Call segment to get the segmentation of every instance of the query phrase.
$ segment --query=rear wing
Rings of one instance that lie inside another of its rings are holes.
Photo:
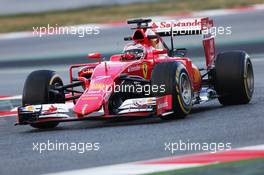
[[[208,18],[190,18],[175,20],[169,20],[153,21],[149,23],[149,25],[155,33],[161,36],[169,36],[171,37],[181,35],[202,35],[205,55],[207,68],[211,68],[213,65],[215,57],[215,50],[214,35],[212,34],[213,24],[213,20],[212,20],[207,17]]]
[[[172,36],[181,35],[199,35],[203,33],[209,33],[211,27],[213,27],[213,21],[208,18],[188,18],[184,19],[174,20],[169,20],[153,21],[148,25],[152,27],[152,30],[161,36],[169,36],[174,35]]]

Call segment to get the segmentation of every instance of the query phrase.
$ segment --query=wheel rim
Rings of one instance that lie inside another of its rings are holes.
[[[179,81],[180,89],[180,95],[185,104],[189,104],[191,103],[192,95],[191,85],[187,74],[186,73],[182,73],[180,77],[180,83]]]
[[[248,60],[247,65],[245,78],[246,80],[246,87],[248,90],[250,94],[251,95],[253,91],[254,87],[254,82],[253,69],[251,64]]]

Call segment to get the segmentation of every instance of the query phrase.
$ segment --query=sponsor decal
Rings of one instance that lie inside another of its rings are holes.
[[[159,27],[154,21],[152,24],[152,28],[155,29]]]
[[[143,74],[144,78],[146,79],[148,71],[148,67],[146,63],[145,62],[142,66]]]
[[[33,106],[27,106],[25,107],[27,111],[34,111],[34,110]]]
[[[87,74],[92,74],[94,69],[93,68],[89,68],[89,69],[82,70],[82,73]]]
[[[87,96],[89,97],[84,97],[80,99],[82,100],[97,100],[99,98],[96,96]]]
[[[152,26],[154,29],[161,28],[159,29],[165,28],[169,28],[173,27],[171,28],[184,27],[194,27],[201,26],[202,24],[201,19],[194,19],[196,20],[182,21],[166,21],[156,22],[156,23],[154,22],[153,21]]]
[[[130,72],[139,71],[140,69],[140,65],[136,65],[138,66],[135,66],[128,68],[128,72]]]
[[[43,113],[44,115],[47,114],[58,112],[57,111],[58,108],[52,105],[51,105],[48,110],[47,110]]]
[[[143,100],[137,101],[139,100],[133,100],[133,102],[132,102],[134,106],[138,108],[142,108],[146,109],[151,108],[151,104],[147,102],[149,101],[147,100],[148,101]]]
[[[106,85],[102,83],[94,83],[90,85],[89,90],[94,90],[92,91],[97,90],[102,90],[106,89]]]
[[[89,91],[88,90],[87,95],[93,95],[101,93],[101,91],[99,90],[91,90],[93,91]]]
[[[168,103],[169,102],[165,102],[163,103],[162,103],[158,105],[158,109],[160,109],[165,108],[169,106]]]
[[[153,100],[154,99],[151,98],[147,99],[147,104],[151,105],[152,103],[153,105]]]
[[[172,109],[172,95],[168,95],[160,97],[159,96],[156,100],[156,104],[157,114],[158,115],[165,113],[167,111]]]

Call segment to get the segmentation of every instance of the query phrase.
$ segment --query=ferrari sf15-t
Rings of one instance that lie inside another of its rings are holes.
[[[156,116],[162,119],[168,119],[183,118],[189,113],[194,105],[206,102],[212,99],[218,99],[222,105],[245,104],[250,102],[254,89],[254,80],[252,63],[248,54],[244,51],[231,51],[215,54],[214,35],[210,32],[214,22],[208,18],[190,18],[185,19],[166,21],[153,21],[150,19],[137,19],[129,20],[128,24],[133,25],[133,32],[132,36],[123,38],[129,42],[125,47],[122,53],[111,56],[109,61],[101,61],[101,53],[92,53],[88,55],[89,58],[98,60],[97,62],[84,64],[71,65],[69,69],[70,75],[70,84],[64,84],[61,78],[55,71],[47,70],[38,70],[31,73],[27,78],[25,82],[22,99],[22,106],[18,108],[18,125],[24,125],[28,124],[36,128],[52,128],[57,126],[60,122],[86,120],[93,119],[104,119],[124,117],[149,116]],[[173,45],[173,38],[181,35],[203,35],[202,43],[204,48],[205,60],[204,68],[199,68],[193,64],[191,59],[186,56],[186,48],[181,48],[175,49]],[[170,41],[169,46],[164,42],[163,37],[170,37]],[[78,73],[76,77],[73,73],[76,69]]]

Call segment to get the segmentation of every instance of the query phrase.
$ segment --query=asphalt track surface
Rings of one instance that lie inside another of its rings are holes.
[[[28,60],[30,61],[23,64],[30,66],[34,63],[32,60],[40,60],[44,58],[48,64],[65,63],[65,59],[68,60],[67,63],[84,62],[86,54],[90,52],[115,53],[121,52],[126,42],[122,39],[126,36],[130,36],[132,33],[128,26],[118,26],[114,28],[102,28],[99,35],[87,35],[83,38],[78,37],[78,35],[55,35],[43,37],[37,37],[31,38],[29,37],[16,39],[0,40],[0,67],[12,66],[12,60],[24,60]],[[264,38],[264,23],[262,22],[264,18],[264,11],[262,10],[244,13],[220,16],[213,16],[214,21],[217,26],[228,27],[232,27],[232,35],[216,35],[216,44],[218,51],[236,49],[246,49],[250,54],[255,53],[263,52]],[[182,36],[175,38],[175,47],[183,47],[190,48],[188,56],[202,56],[202,51],[201,36],[194,36],[188,37]],[[61,59],[62,57],[64,60],[62,63]],[[15,64],[18,66],[21,64]]]
[[[221,106],[216,99],[208,103],[194,107],[192,113],[184,120],[167,121],[165,122],[155,117],[117,120],[111,121],[88,121],[69,123],[62,123],[58,128],[51,130],[41,130],[33,129],[29,126],[13,126],[16,120],[15,117],[10,117],[0,118],[0,174],[37,174],[50,173],[120,163],[157,158],[172,155],[170,152],[164,150],[164,142],[179,142],[179,140],[202,143],[231,143],[232,148],[260,144],[264,144],[264,119],[263,115],[264,95],[264,84],[263,80],[264,70],[264,56],[255,56],[255,53],[263,53],[263,44],[259,43],[247,48],[253,55],[252,62],[253,62],[255,77],[255,92],[252,100],[250,104],[225,107]],[[43,65],[35,65],[35,67],[8,67],[0,69],[0,92],[4,95],[14,95],[22,93],[23,83],[27,74],[31,71],[37,69],[56,69],[66,81],[67,74],[66,65],[49,66]],[[41,154],[33,150],[33,142],[43,142],[47,143],[48,140],[53,141],[70,143],[73,142],[100,142],[100,150],[96,152],[88,152],[81,154],[76,152],[62,151],[46,151]],[[244,25],[245,33],[240,37],[258,35],[263,38],[264,35],[259,35],[263,30],[256,27],[264,24],[257,21],[262,19],[249,20],[252,18],[262,17],[263,13],[255,13],[248,13],[249,15],[245,22],[236,22],[234,27],[239,28],[235,25]],[[188,151],[177,151],[174,155],[191,153]],[[230,17],[222,17],[226,20],[234,20],[235,17],[231,15]],[[235,45],[237,48],[244,49],[243,43]],[[256,25],[251,30],[249,24]],[[241,16],[235,16],[239,20]],[[198,49],[198,55],[202,55]],[[254,31],[252,35],[249,31]]]

